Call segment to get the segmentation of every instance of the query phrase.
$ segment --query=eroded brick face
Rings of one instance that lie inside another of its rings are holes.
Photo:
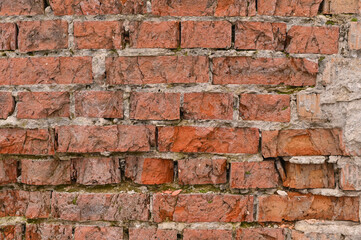
[[[354,240],[360,238],[361,148],[361,72],[360,68],[361,30],[360,24],[361,2],[356,0],[0,0],[0,240],[113,240],[117,239],[142,240],[246,240]]]

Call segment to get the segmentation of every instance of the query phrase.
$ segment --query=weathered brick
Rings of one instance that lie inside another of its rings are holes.
[[[323,4],[322,14],[332,14],[351,13],[360,13],[360,8],[359,1],[357,0],[325,0]]]
[[[130,119],[147,120],[176,120],[180,118],[180,93],[162,93],[140,92],[132,92],[130,98]]]
[[[230,48],[232,39],[232,23],[225,21],[185,21],[181,23],[181,47],[184,48]]]
[[[333,165],[325,163],[323,164],[295,164],[287,162],[285,164],[286,178],[284,182],[283,181],[283,186],[297,189],[312,188],[334,188],[335,186],[334,172]]]
[[[220,153],[257,153],[259,144],[258,145],[259,137],[258,129],[252,128],[224,128],[202,127],[181,126],[177,127],[158,127],[158,150],[162,152],[197,152]]]
[[[195,240],[193,239],[201,240],[215,240],[219,239],[226,240],[232,240],[232,231],[230,230],[216,229],[193,229],[186,228],[183,232],[183,239],[186,240]]]
[[[182,111],[184,119],[218,119],[233,120],[233,107],[234,103],[232,94],[224,93],[219,93],[199,92],[197,93],[185,93],[183,102]]]
[[[334,26],[330,27],[303,26],[302,26],[292,26],[287,35],[287,42],[286,51],[290,53],[304,53],[327,54],[334,54],[338,53],[339,27]]]
[[[231,188],[241,189],[256,188],[274,188],[278,187],[279,177],[273,161],[265,161],[261,162],[231,162],[230,184]]]
[[[121,179],[120,164],[118,158],[78,158],[72,160],[72,177],[78,184],[87,185],[98,185],[113,184],[120,183]]]
[[[122,240],[123,238],[123,228],[121,227],[111,227],[91,226],[79,226],[75,228],[74,236],[74,240],[84,240],[88,239],[105,240]]]
[[[154,195],[153,202],[153,216],[155,222],[171,221],[178,222],[228,222],[253,221],[253,196],[246,196],[225,194],[221,195],[213,194],[182,194],[175,196],[168,194],[158,193]]]
[[[242,22],[236,22],[235,35],[235,41],[234,45],[236,49],[240,49],[251,50],[255,49],[258,50],[273,50],[280,51],[284,50],[285,43],[286,39],[286,23],[253,22]]]
[[[258,222],[281,222],[282,220],[289,221],[308,219],[331,220],[340,220],[359,221],[359,197],[334,197],[315,195],[308,194],[306,195],[288,192],[288,196],[272,195],[259,197]]]
[[[297,110],[298,116],[302,119],[306,120],[315,121],[319,120],[321,117],[320,96],[320,94],[297,94]]]
[[[106,68],[107,80],[109,84],[131,84],[136,85],[162,83],[204,83],[209,81],[209,62],[207,57],[203,56],[144,56],[140,57],[124,57],[106,58]]]
[[[178,160],[178,175],[179,183],[183,185],[206,184],[221,184],[227,182],[227,163],[226,159],[188,159],[184,160]]]
[[[340,240],[344,238],[340,235],[342,234],[335,234],[317,233],[304,233],[294,230],[292,230],[292,240]]]
[[[341,166],[340,177],[340,185],[341,189],[346,190],[360,190],[361,188],[361,183],[360,179],[361,179],[359,176],[361,175],[361,166],[352,162],[348,162]]]
[[[39,155],[54,155],[54,140],[50,133],[48,129],[31,129],[9,128],[0,129],[0,154],[16,154]]]
[[[284,234],[283,233],[283,229],[279,228],[238,228],[237,231],[236,240],[256,240],[267,239],[284,240],[285,238]]]
[[[58,145],[57,152],[64,152],[83,153],[92,152],[103,152],[107,151],[114,152],[141,152],[150,151],[150,149],[155,143],[155,128],[152,126],[148,126],[114,125],[109,126],[64,126],[56,127],[56,133],[58,137]]]
[[[48,50],[64,49],[68,47],[68,25],[67,21],[59,20],[48,20],[44,21],[23,21],[18,23],[19,30],[18,39],[18,47],[21,52],[26,52]]]
[[[24,119],[38,119],[42,118],[65,117],[70,117],[70,94],[67,92],[18,92],[17,110],[17,118]]]
[[[152,2],[152,13],[156,15],[165,16],[230,16],[254,16],[256,13],[256,0],[235,0],[225,1],[219,0],[217,1],[199,0],[195,2],[191,0],[185,0],[181,1],[173,0],[168,1],[166,0],[156,0]]]
[[[317,15],[322,0],[301,0],[297,1],[289,0],[260,0],[257,2],[258,10],[258,15],[283,16],[288,16],[309,17],[313,17]]]
[[[350,49],[353,50],[357,50],[361,49],[361,23],[359,22],[351,22],[348,36],[348,44]]]
[[[342,139],[342,130],[335,128],[333,129],[292,129],[276,131],[262,131],[262,153],[265,158],[281,156],[295,156],[330,155],[342,155],[346,154]]]
[[[4,190],[0,192],[0,217],[17,216],[23,216],[27,218],[33,219],[44,218],[48,218],[50,213],[50,202],[51,192],[33,192],[18,190]]]
[[[149,200],[146,194],[132,193],[133,194],[124,193],[77,193],[57,192],[53,192],[52,197],[52,215],[55,219],[59,219],[73,221],[95,221],[99,220],[110,221],[123,221],[132,220],[147,221],[149,217]]]
[[[22,228],[23,228],[21,224],[17,224],[15,225],[4,225],[0,226],[0,240],[23,240],[23,233]]]
[[[70,167],[71,166],[70,161],[52,160],[43,160],[21,159],[21,182],[25,184],[34,185],[52,185],[71,184]]]
[[[291,113],[290,102],[290,96],[286,95],[281,95],[259,94],[242,94],[240,97],[240,114],[242,119],[245,120],[271,121],[274,122],[289,122]]]
[[[128,157],[126,160],[126,166],[125,173],[126,177],[132,179],[135,183],[142,184],[147,184],[151,185],[156,184],[170,183],[173,182],[174,169],[174,165],[173,160],[169,159],[151,158],[132,157]]]
[[[41,223],[43,224],[27,224],[26,227],[26,231],[25,236],[26,240],[41,240],[50,239],[65,240],[69,240],[73,239],[72,236],[72,227],[71,225],[67,225],[51,224]]]
[[[77,49],[122,49],[123,38],[122,40],[123,29],[122,22],[118,21],[89,21],[85,22],[74,22],[74,29],[75,45]]]
[[[125,1],[121,0],[100,0],[96,1],[82,0],[49,0],[50,5],[53,10],[55,15],[95,15],[118,14],[141,14],[146,13],[146,1],[142,0],[129,0]]]
[[[42,0],[2,0],[0,4],[0,16],[7,16],[26,15],[31,16],[44,14],[44,8],[45,10],[44,1]]]
[[[4,160],[0,160],[0,185],[4,185],[9,183],[13,183],[17,182],[17,160],[13,159],[2,159]]]
[[[281,84],[293,86],[310,86],[315,85],[318,68],[318,64],[309,60],[297,58],[258,58],[254,59],[251,57],[218,57],[213,59],[213,84],[250,84],[273,85],[277,85]]]
[[[11,92],[0,92],[0,118],[2,119],[6,119],[13,113],[15,106],[15,102]]]
[[[130,27],[129,33],[130,37],[130,47],[135,48],[174,48],[174,49],[178,48],[180,39],[179,38],[180,34],[179,29],[179,22],[173,21],[158,22],[148,21],[141,22],[133,22]]]
[[[15,50],[17,46],[17,31],[16,24],[12,23],[0,23],[0,50]]]
[[[110,118],[123,118],[123,91],[82,91],[75,93],[75,113],[77,117]]]
[[[155,239],[160,240],[172,240],[177,239],[177,230],[171,230],[152,228],[130,228],[129,231],[129,240],[151,240]]]
[[[29,58],[0,58],[0,85],[24,85],[47,84],[87,84],[92,83],[92,57],[33,57]]]

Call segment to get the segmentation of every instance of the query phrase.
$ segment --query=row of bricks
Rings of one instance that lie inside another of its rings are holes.
[[[288,192],[283,195],[245,195],[204,193],[190,194],[179,194],[179,190],[174,192],[156,193],[151,196],[144,193],[91,193],[44,191],[1,190],[0,195],[1,206],[0,217],[21,216],[31,219],[38,219],[49,218],[70,221],[147,221],[151,220],[158,223],[168,221],[193,223],[198,222],[271,222],[293,221],[309,219],[326,220],[339,220],[359,222],[359,197],[339,197],[305,194],[294,192]]]
[[[175,21],[157,22],[152,21],[132,22],[125,27],[121,21],[89,21],[87,22],[74,22],[74,33],[75,49],[122,49],[128,41],[131,48],[168,48],[172,49],[183,48],[197,48],[230,49],[232,45],[232,24],[227,21],[185,21],[179,22]],[[292,26],[287,32],[285,23],[269,22],[235,22],[235,33],[234,48],[240,50],[268,50],[285,51],[291,53],[338,54],[339,27],[329,26],[318,27],[314,26]],[[48,20],[46,21],[24,21],[16,23],[0,23],[0,50],[15,50],[17,46],[21,52],[28,52],[46,50],[68,49],[68,22],[61,20]]]
[[[130,119],[139,120],[177,120],[181,119],[194,120],[210,120],[214,119],[227,120],[233,120],[233,115],[235,103],[235,95],[228,93],[206,93],[202,92],[192,93],[163,93],[141,92],[132,92],[130,95]],[[70,94],[67,92],[18,92],[16,102],[17,110],[16,117],[19,119],[35,119],[61,117],[70,117]],[[239,113],[243,120],[252,120],[282,122],[290,122],[290,95],[256,94],[241,94],[239,102]],[[75,117],[112,118],[117,118],[121,119],[124,117],[123,108],[123,91],[83,91],[74,93],[75,101]],[[0,118],[6,119],[15,110],[15,101],[10,92],[0,92]],[[181,96],[183,100],[181,105]]]
[[[67,161],[23,159],[19,161],[11,159],[0,160],[0,185],[4,185],[19,182],[30,185],[62,185],[74,183],[84,185],[120,184],[122,182],[119,158],[80,158]],[[294,189],[319,188],[335,188],[335,172],[332,164],[297,164],[286,162],[284,168],[278,164],[276,169],[274,161],[265,161],[261,162],[233,162],[229,163],[230,173],[230,189],[278,188],[282,179],[282,186]],[[227,159],[187,159],[177,161],[178,167],[177,181],[180,185],[227,184]],[[125,162],[125,177],[139,184],[149,185],[170,183],[174,182],[174,161],[170,159],[131,157],[126,157]],[[341,168],[340,180],[339,184],[342,190],[352,190],[356,187],[351,177],[358,171],[349,164]]]
[[[125,230],[123,227],[111,226],[97,226],[91,225],[75,226],[66,224],[46,223],[40,224],[21,224],[0,226],[0,240],[12,239],[13,240],[38,240],[49,239],[68,240],[72,239],[77,240],[91,239],[102,240],[120,240],[124,239],[135,240],[175,240],[179,239],[188,240],[211,240],[209,239],[220,240],[250,240],[269,239],[285,240],[288,233],[291,233],[291,240],[327,239],[340,240],[341,234],[304,233],[294,230],[289,230],[285,228],[258,227],[254,228],[237,228],[234,235],[232,230],[226,229],[202,229],[184,228],[180,234],[178,230],[170,229],[158,229],[155,227],[131,227]],[[124,237],[126,234],[127,238]]]
[[[254,154],[259,152],[259,144],[260,136],[259,129],[255,128],[204,127],[184,126],[166,126],[138,125],[119,125],[99,126],[72,125],[55,127],[55,137],[51,129],[0,128],[0,154],[41,155],[54,155],[55,151],[59,153],[93,153],[116,152],[146,152],[153,151],[155,146],[159,152],[209,153],[243,153]],[[342,140],[342,131],[336,128],[332,129],[315,128],[317,129],[294,129],[262,131],[262,153],[265,158],[284,156],[344,155],[353,154],[347,152]]]
[[[150,6],[152,11],[147,11],[147,0],[130,0],[126,1],[118,0],[102,0],[98,1],[74,0],[49,0],[49,3],[55,15],[93,15],[116,14],[145,14],[150,13],[156,16],[215,16],[219,17],[226,16],[254,16],[258,13],[260,15],[283,16],[289,16],[312,17],[317,15],[321,2],[323,2],[322,13],[327,14],[350,13],[359,13],[359,6],[357,0],[346,1],[340,0],[302,0],[298,1],[286,0],[235,0],[229,1],[217,0],[210,2],[207,0],[199,0],[196,2],[189,0],[178,1],[176,0],[152,0]],[[0,12],[0,16],[23,15],[39,15],[45,13],[45,5],[43,0],[30,0],[26,1],[12,0],[3,0]]]
[[[159,84],[163,83],[174,84],[209,83],[211,71],[213,84],[246,84],[275,85],[282,84],[292,86],[315,86],[318,69],[318,62],[300,58],[267,58],[237,57],[216,57],[211,59],[205,56],[139,56],[137,57],[109,57],[105,58],[106,83],[111,85],[122,84],[138,85],[149,84]],[[0,85],[74,84],[93,84],[92,57],[30,57],[28,58],[0,58]],[[212,64],[212,70],[209,69]]]

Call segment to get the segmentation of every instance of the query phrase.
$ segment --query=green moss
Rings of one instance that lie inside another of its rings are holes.
[[[246,175],[250,175],[252,173],[250,171],[246,171],[245,173]]]
[[[72,204],[74,205],[78,204],[77,203],[78,196],[77,196],[73,199]]]
[[[284,86],[286,87],[274,89],[275,92],[279,94],[288,94],[290,95],[306,89],[308,87],[302,87],[288,86]]]
[[[326,25],[335,25],[335,22],[331,20],[327,20],[329,21],[326,21]]]
[[[286,106],[282,108],[282,111],[286,110],[288,107],[289,106]]]
[[[351,19],[351,22],[357,22],[358,20],[358,19],[354,17],[354,18]]]
[[[325,56],[321,56],[319,59],[319,63],[323,61],[325,58]]]

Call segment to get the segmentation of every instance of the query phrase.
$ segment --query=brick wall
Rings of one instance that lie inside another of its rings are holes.
[[[361,59],[361,33],[360,2],[355,0],[51,0],[0,0],[0,240],[90,239],[169,240],[263,239],[298,240],[353,240],[361,236],[359,207],[361,188]]]

